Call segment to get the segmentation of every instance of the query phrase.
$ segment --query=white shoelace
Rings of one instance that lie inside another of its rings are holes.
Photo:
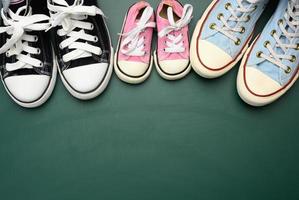
[[[176,22],[175,21],[172,7],[167,8],[167,14],[170,25],[166,27],[158,33],[159,38],[166,36],[167,36],[166,46],[167,46],[164,50],[165,52],[170,53],[180,53],[185,52],[186,49],[185,49],[183,41],[184,37],[182,33],[177,36],[171,33],[175,31],[178,31],[185,27],[191,22],[192,18],[193,10],[193,6],[189,4],[184,5],[183,13],[181,19]]]
[[[32,31],[44,31],[50,27],[49,16],[37,14],[32,16],[32,10],[29,6],[26,16],[21,15],[21,13],[25,12],[27,8],[26,6],[22,7],[15,13],[8,9],[7,16],[2,8],[1,12],[1,16],[3,20],[5,27],[0,27],[0,33],[6,33],[11,36],[1,48],[0,50],[0,54],[5,53],[7,57],[16,56],[17,62],[13,63],[6,63],[6,71],[13,71],[24,68],[42,67],[43,63],[39,60],[30,56],[31,54],[33,55],[40,54],[41,49],[30,46],[28,42],[33,43],[38,41],[38,36],[29,34]]]
[[[129,32],[121,34],[124,38],[120,48],[121,49],[121,53],[128,56],[143,56],[147,53],[144,50],[146,38],[140,36],[141,33],[147,28],[155,28],[156,24],[155,22],[151,22],[150,20],[153,14],[153,8],[149,7],[145,8],[139,21],[136,27]]]
[[[85,21],[89,16],[93,16],[100,15],[104,16],[103,12],[95,6],[83,6],[84,1],[80,0],[75,0],[73,5],[70,6],[65,0],[53,0],[51,4],[48,0],[48,8],[51,12],[51,27],[62,26],[62,28],[57,30],[57,34],[62,37],[63,35],[68,37],[58,45],[62,49],[67,47],[72,50],[64,55],[63,56],[63,61],[67,62],[81,58],[91,57],[93,54],[98,55],[102,55],[102,48],[89,44],[88,42],[97,42],[99,38],[96,36],[91,35],[86,33],[85,30],[94,30],[94,24]],[[80,39],[86,42],[79,42]],[[77,27],[81,31],[76,31]]]
[[[237,32],[242,33],[246,29],[240,25],[240,23],[249,21],[250,19],[248,15],[248,14],[252,12],[256,9],[256,4],[257,0],[237,0],[238,7],[234,9],[230,3],[225,4],[226,9],[230,11],[231,15],[229,18],[225,19],[225,18],[221,12],[218,16],[218,19],[223,23],[223,27],[219,27],[215,24],[211,24],[210,28],[214,29],[229,38],[237,44],[241,43],[240,42],[240,39],[233,34]],[[250,5],[245,7],[243,3],[245,1],[246,1],[251,4]],[[234,22],[236,25],[233,27],[231,27],[229,22]]]
[[[285,71],[286,73],[290,73],[291,72],[291,68],[282,63],[285,60],[289,60],[295,62],[297,58],[293,55],[289,55],[285,54],[287,53],[289,49],[299,49],[298,44],[294,43],[299,36],[299,5],[296,5],[295,0],[291,0],[293,1],[289,1],[287,10],[284,16],[284,20],[279,21],[279,26],[282,32],[282,35],[280,36],[277,35],[275,29],[272,33],[272,37],[273,36],[276,42],[275,46],[274,47],[282,50],[282,54],[276,52],[269,42],[267,41],[266,41],[265,45],[271,54],[269,56],[261,52],[259,56],[263,58],[274,64]],[[281,41],[281,37],[286,39],[285,41]],[[287,41],[287,43],[283,42]]]

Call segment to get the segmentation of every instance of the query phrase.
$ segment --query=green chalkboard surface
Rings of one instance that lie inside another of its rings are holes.
[[[70,96],[59,79],[53,96],[43,107],[31,110],[20,108],[12,102],[1,85],[0,90],[0,200],[189,200],[299,200],[299,133],[298,129],[299,109],[299,91],[298,84],[280,100],[269,106],[262,108],[252,108],[241,101],[236,92],[236,78],[238,65],[230,73],[216,80],[206,80],[198,76],[193,72],[183,80],[172,82],[162,80],[154,70],[148,81],[141,85],[133,86],[123,83],[114,75],[106,92],[97,99],[87,102],[81,102]],[[127,8],[135,1],[129,0],[101,0],[100,4],[108,19],[108,23],[115,46]],[[209,4],[210,0],[184,0],[183,3],[192,3],[195,8],[192,30],[200,16]],[[260,32],[274,10],[277,2],[272,0],[267,10],[259,22],[256,33]],[[151,0],[152,6],[156,8],[159,0]]]

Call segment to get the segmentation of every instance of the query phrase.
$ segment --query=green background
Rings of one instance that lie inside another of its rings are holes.
[[[1,86],[0,91],[0,200],[7,200],[131,200],[250,200],[263,199],[272,200],[292,200],[299,199],[299,133],[298,129],[299,109],[299,89],[297,84],[280,100],[272,105],[258,109],[245,105],[237,95],[235,82],[238,66],[228,74],[216,80],[206,80],[198,76],[193,72],[181,81],[171,82],[161,79],[154,70],[148,81],[138,86],[131,86],[120,81],[114,75],[106,92],[96,99],[88,102],[81,102],[70,96],[59,80],[52,98],[41,108],[30,110],[20,108],[12,102]],[[117,41],[117,34],[120,30],[123,18],[128,8],[133,2],[128,0],[103,0],[99,3],[107,16],[114,45]],[[186,0],[182,3],[191,3],[195,6],[192,28],[210,2],[206,0]],[[275,1],[271,0],[271,4],[258,24],[257,33],[261,30],[275,8]],[[151,0],[152,6],[156,8],[158,0]]]

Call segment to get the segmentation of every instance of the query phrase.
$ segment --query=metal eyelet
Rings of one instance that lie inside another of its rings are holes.
[[[40,61],[39,67],[43,67],[45,65],[41,62]]]
[[[290,74],[292,71],[291,66],[290,68],[288,65],[287,70],[285,70],[285,72],[286,74]]]
[[[37,42],[39,38],[37,37],[39,36],[34,36],[34,42]]]
[[[59,44],[59,47],[62,51],[63,48],[61,44]]]
[[[93,30],[94,30],[94,25],[92,23],[90,29]]]
[[[94,42],[98,42],[98,37],[96,35],[94,38]]]
[[[40,55],[41,53],[41,49],[39,47],[37,50],[37,54]]]
[[[297,59],[297,57],[295,55],[291,55],[290,63],[291,61],[292,63],[296,61]]]
[[[267,46],[271,44],[270,41],[265,41],[264,43],[264,47],[267,48]]]
[[[5,56],[9,58],[11,56],[9,52],[8,51],[5,53],[7,55]]]
[[[241,34],[245,33],[246,30],[245,27],[242,27],[240,32]]]
[[[211,24],[210,24],[209,28],[213,30],[215,29],[216,25],[217,24],[213,23]]]
[[[225,9],[228,10],[229,8],[230,6],[231,8],[231,3],[226,3],[225,5]]]
[[[223,13],[219,13],[217,17],[218,20],[222,20],[220,19],[224,16]]]
[[[257,52],[256,56],[259,58],[261,58],[261,57],[263,53],[264,52],[261,51]]]
[[[296,44],[296,49],[294,49],[298,51],[299,49],[299,43]]]
[[[255,4],[253,11],[255,11],[256,10],[258,6],[256,5]]]
[[[279,19],[278,21],[278,25],[284,24],[283,23],[283,19]]]
[[[251,20],[251,16],[249,15],[248,14],[246,21],[247,22],[249,22]]]
[[[271,35],[273,38],[276,33],[276,30],[272,30],[270,34],[271,34]]]
[[[241,39],[237,38],[237,41],[235,41],[235,45],[237,45],[237,46],[241,44]]]

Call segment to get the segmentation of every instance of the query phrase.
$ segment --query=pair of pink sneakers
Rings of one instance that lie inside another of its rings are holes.
[[[180,79],[187,75],[191,69],[189,54],[189,29],[188,25],[192,19],[193,7],[187,3],[184,7],[176,0],[162,0],[157,9],[156,17],[153,9],[147,1],[140,1],[130,7],[127,13],[120,36],[114,61],[115,63],[114,67],[117,75],[122,81],[133,84],[137,84],[146,80],[149,76],[152,70],[153,61],[155,62],[156,68],[159,74],[164,78],[168,80],[175,80]],[[152,41],[154,30],[157,26],[158,38],[157,49],[152,56]]]

